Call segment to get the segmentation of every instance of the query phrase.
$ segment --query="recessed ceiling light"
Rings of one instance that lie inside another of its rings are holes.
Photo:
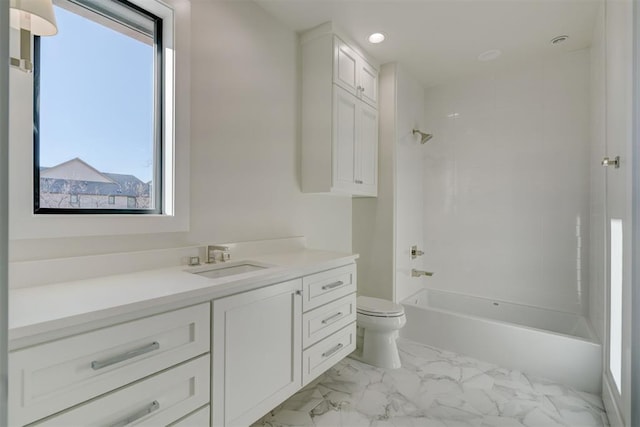
[[[496,49],[491,49],[493,50],[489,50],[482,53],[478,56],[478,60],[484,62],[494,60],[498,58],[502,53],[500,50]]]
[[[385,39],[385,35],[381,33],[374,33],[370,35],[368,39],[370,43],[377,44],[383,42]]]
[[[569,37],[570,36],[564,35],[559,35],[561,36],[554,37],[550,42],[555,45],[555,44],[559,44],[566,41]]]

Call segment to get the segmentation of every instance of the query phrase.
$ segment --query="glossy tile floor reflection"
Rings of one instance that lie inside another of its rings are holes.
[[[254,425],[276,427],[287,426],[370,427],[420,427],[497,426],[501,427],[568,426],[574,427],[609,426],[600,396],[576,391],[557,383],[447,352],[409,341],[400,339],[398,343],[403,367],[397,370],[387,370],[376,368],[349,358],[345,359]]]

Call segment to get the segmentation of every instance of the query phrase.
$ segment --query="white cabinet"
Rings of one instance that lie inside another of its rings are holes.
[[[301,278],[222,298],[213,301],[212,396],[212,425],[216,427],[230,427],[250,425],[299,390],[302,386],[328,369],[355,349],[356,317],[355,305],[356,279],[355,263],[308,275]]]
[[[334,35],[334,62],[333,79],[334,83],[342,87],[353,95],[369,104],[377,109],[378,101],[378,70],[338,37]]]
[[[302,191],[307,192],[334,192],[359,196],[377,196],[378,142],[378,72],[375,63],[364,56],[363,52],[345,42],[332,32],[332,27],[324,25],[311,31],[302,37]]]
[[[102,328],[17,349],[10,353],[9,426],[41,425],[46,426],[140,425],[155,426],[248,426],[292,395],[355,349],[356,293],[356,265],[352,262],[335,268],[307,270],[307,275],[275,284],[262,283],[259,288],[131,321],[118,323],[118,318]]]
[[[213,301],[213,366],[212,409],[214,426],[248,426],[286,399],[301,387],[301,370],[302,280],[298,279],[219,299]]]
[[[208,354],[189,362],[170,369],[88,402],[34,424],[38,426],[57,427],[82,426],[125,426],[132,425],[153,427],[169,425],[209,402],[210,376],[210,363]]]
[[[318,341],[336,332],[346,326],[356,321],[356,300],[355,293],[351,294],[336,301],[303,314],[303,347],[306,348],[314,344]]]
[[[333,126],[333,169],[333,185],[332,190],[358,195],[377,195],[377,162],[378,118],[377,111],[367,104],[360,101],[351,94],[340,87],[334,87]]]
[[[12,426],[24,425],[63,410],[189,359],[210,352],[210,303],[205,303],[69,337],[14,351],[9,354],[10,379],[9,394],[10,409],[8,423]]]
[[[303,277],[303,285],[304,289],[303,296],[303,311],[307,311],[356,292],[357,288],[356,269],[354,263],[346,266],[323,271]]]
[[[354,322],[339,331],[307,349],[303,352],[303,385],[307,384],[355,350],[356,346],[356,323]]]
[[[356,272],[355,265],[352,264],[303,277],[303,335],[302,374],[303,386],[307,384],[356,349]]]
[[[210,405],[207,405],[200,409],[197,410],[185,417],[169,425],[169,427],[204,427],[210,425]]]

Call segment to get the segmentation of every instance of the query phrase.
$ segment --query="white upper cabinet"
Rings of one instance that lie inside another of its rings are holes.
[[[378,99],[378,70],[339,38],[334,35],[334,83],[342,87],[358,98],[366,102],[377,109]]]
[[[357,96],[357,92],[359,87],[358,69],[359,58],[355,51],[336,37],[334,37],[334,82]]]
[[[334,100],[333,149],[334,153],[333,160],[333,188],[337,189],[350,193],[354,193],[358,190],[355,185],[356,179],[356,142],[358,126],[360,104],[354,96],[347,92],[339,88],[334,88]]]
[[[303,192],[324,193],[332,192],[359,196],[377,196],[378,142],[378,65],[353,44],[346,42],[336,34],[332,25],[328,23],[309,31],[301,37],[302,49],[302,188]]]
[[[377,176],[378,154],[378,112],[368,105],[362,104],[359,116],[360,122],[358,127],[359,135],[357,139],[359,158],[357,174],[359,177],[359,186],[362,192],[375,195],[377,192]]]
[[[378,121],[377,111],[351,94],[339,87],[335,87],[334,92],[333,155],[333,190],[358,195],[366,195],[375,196],[377,192],[377,175]]]

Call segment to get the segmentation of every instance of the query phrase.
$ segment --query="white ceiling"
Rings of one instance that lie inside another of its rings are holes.
[[[435,85],[471,74],[494,70],[529,61],[540,60],[550,55],[589,47],[600,0],[331,0],[254,0],[262,7],[288,27],[296,31],[304,31],[331,19],[363,48],[382,63],[395,61],[401,64],[426,87]],[[477,60],[478,55],[490,49],[498,49],[503,52],[501,57],[492,62],[481,62]],[[377,31],[385,33],[388,39],[378,46],[367,42],[368,35]],[[564,34],[571,36],[567,42],[557,45],[549,44],[553,37]]]

